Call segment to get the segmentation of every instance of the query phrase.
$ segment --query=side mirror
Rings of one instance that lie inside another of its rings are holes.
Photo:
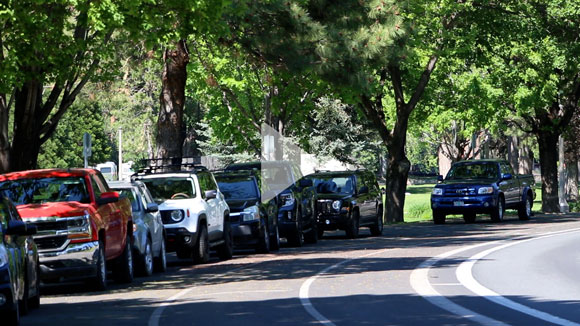
[[[366,194],[370,191],[369,190],[368,186],[364,186],[360,188],[359,193],[360,194]]]
[[[513,178],[512,174],[508,173],[504,173],[506,174],[502,174],[501,177],[502,180],[509,180]]]
[[[444,180],[443,175],[438,175],[437,177],[437,181],[440,182],[442,182]]]
[[[146,212],[151,213],[153,213],[159,211],[158,205],[155,203],[148,203],[146,208]]]
[[[99,206],[107,204],[112,203],[118,202],[120,197],[119,193],[117,192],[111,191],[113,192],[108,192],[102,193],[100,197],[98,198],[96,202]]]
[[[217,190],[207,190],[209,191],[205,191],[205,194],[206,200],[214,199],[217,198]]]
[[[22,221],[10,221],[7,228],[6,233],[8,235],[24,236],[33,235],[37,233],[37,229],[36,225],[32,224],[29,224]]]
[[[312,187],[313,185],[313,181],[310,179],[303,179],[305,178],[301,179],[300,178],[299,185],[302,188]]]

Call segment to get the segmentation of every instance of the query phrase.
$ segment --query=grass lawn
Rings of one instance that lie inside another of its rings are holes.
[[[404,216],[405,222],[410,222],[427,221],[432,220],[432,214],[430,206],[430,198],[431,192],[435,184],[424,184],[422,185],[412,185],[407,187],[407,194],[405,199]],[[536,212],[540,212],[541,206],[541,190],[536,188],[536,198],[534,202],[533,211]],[[448,216],[448,218],[462,218],[462,216],[458,215],[456,216]],[[508,211],[507,214],[512,214],[516,211]]]

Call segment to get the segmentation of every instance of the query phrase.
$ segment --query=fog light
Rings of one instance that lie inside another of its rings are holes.
[[[292,218],[292,212],[287,212],[287,217],[290,221]]]
[[[184,236],[184,242],[190,242],[190,238],[191,240],[190,236]]]
[[[325,222],[327,226],[328,225],[330,224],[330,220],[326,220]]]
[[[489,207],[489,203],[487,202],[485,202],[484,205],[484,207]]]
[[[0,306],[2,306],[7,302],[6,297],[4,294],[0,294]]]

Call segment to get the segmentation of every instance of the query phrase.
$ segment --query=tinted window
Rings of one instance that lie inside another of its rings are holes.
[[[317,192],[322,193],[331,193],[352,194],[354,191],[354,181],[352,176],[316,176],[313,178],[313,183],[316,188]]]
[[[4,200],[0,200],[0,223],[1,227],[0,229],[0,233],[7,228],[9,218],[9,208],[7,204]],[[0,242],[2,241],[0,238]]]
[[[252,177],[218,177],[217,180],[220,190],[224,195],[226,199],[253,199],[259,197],[258,192],[255,181]]]
[[[468,179],[497,179],[499,175],[498,166],[496,163],[480,163],[476,164],[460,164],[452,166],[452,167],[447,175],[447,179],[453,180]]]
[[[191,181],[189,178],[169,177],[171,178],[147,179],[142,180],[146,185],[154,199],[158,204],[169,199],[180,199],[195,198],[195,191]]]
[[[17,205],[38,203],[55,202],[72,202],[89,203],[90,201],[86,188],[84,177],[54,177],[52,178],[34,178],[14,180],[8,180],[0,183],[0,190]]]

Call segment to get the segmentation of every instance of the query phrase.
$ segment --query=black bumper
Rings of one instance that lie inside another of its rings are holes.
[[[344,211],[340,213],[326,214],[320,214],[317,216],[318,230],[330,230],[345,229],[349,222],[350,217],[348,213]]]
[[[166,250],[169,252],[174,252],[180,249],[192,249],[197,241],[198,233],[196,232],[190,232],[184,228],[166,228]]]

